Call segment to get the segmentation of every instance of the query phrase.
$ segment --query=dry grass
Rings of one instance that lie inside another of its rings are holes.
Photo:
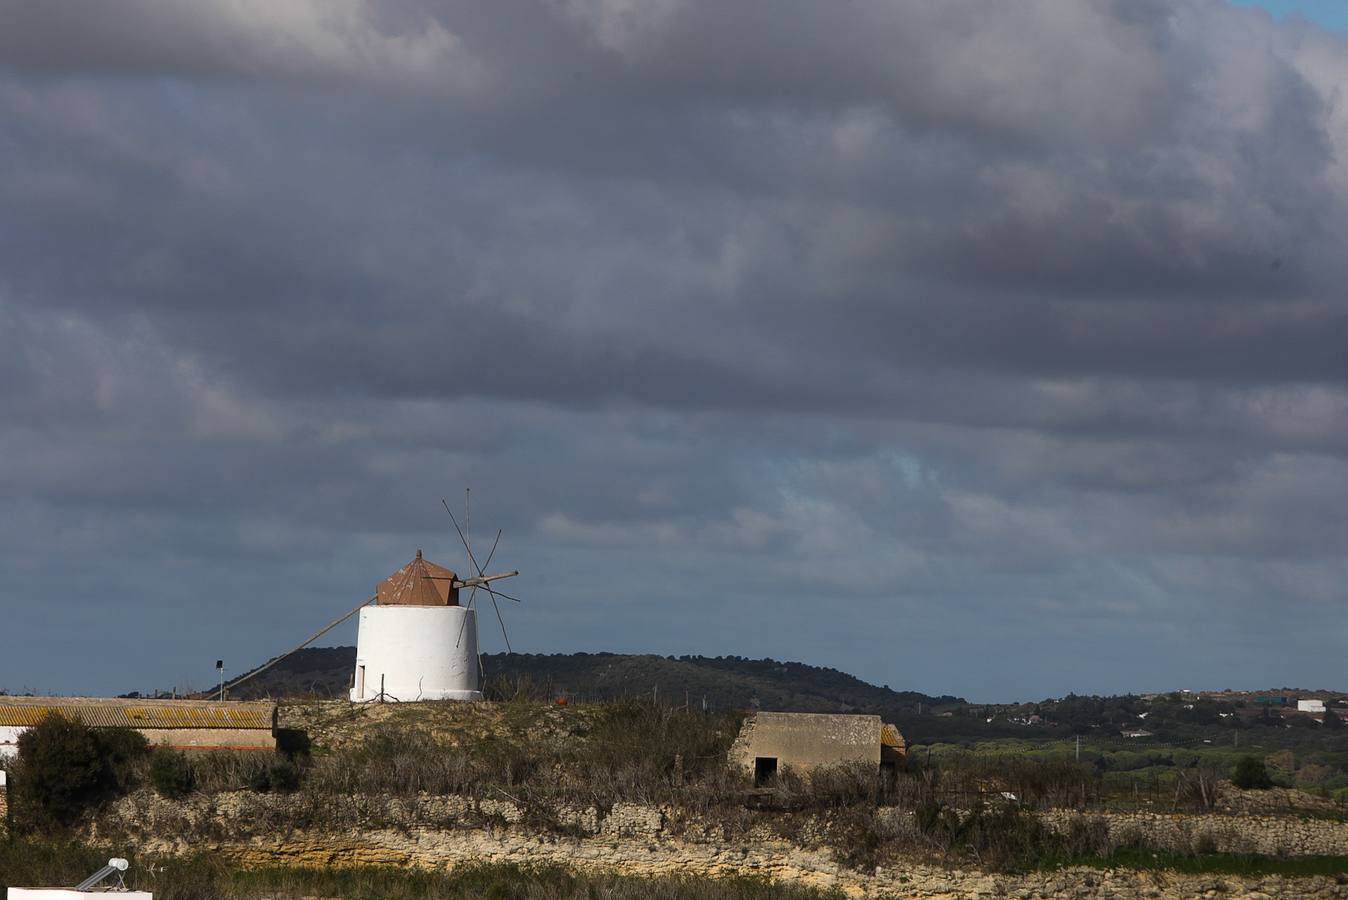
[[[711,716],[648,703],[626,702],[567,709],[524,702],[463,705],[448,718],[442,705],[401,704],[385,712],[378,728],[367,730],[361,739],[339,735],[328,725],[327,737],[337,737],[335,750],[315,740],[316,750],[304,769],[303,790],[312,794],[413,796],[422,793],[517,799],[527,805],[532,801],[563,802],[606,809],[618,802],[655,803],[705,803],[708,797],[723,799],[741,785],[726,774],[725,755],[740,726],[739,716]]]
[[[133,859],[128,884],[135,889],[152,891],[157,900],[299,900],[303,898],[387,898],[397,900],[466,900],[486,897],[525,900],[824,900],[841,895],[760,880],[679,877],[653,878],[578,874],[559,867],[521,867],[509,865],[468,866],[445,872],[379,867],[332,869],[273,868],[246,870],[207,855],[175,859]],[[72,885],[102,865],[119,848],[92,848],[81,844],[16,841],[0,844],[0,888],[11,886]]]

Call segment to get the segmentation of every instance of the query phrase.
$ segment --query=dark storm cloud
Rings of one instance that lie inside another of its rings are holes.
[[[149,627],[118,626],[142,663],[122,675],[135,686],[194,678],[196,657],[263,657],[351,602],[418,544],[456,561],[439,497],[473,484],[478,536],[504,526],[509,561],[533,573],[516,643],[531,649],[639,649],[810,656],[885,681],[983,696],[1235,681],[1224,657],[1252,645],[1276,608],[1290,652],[1251,676],[1284,683],[1332,678],[1315,664],[1342,596],[1348,444],[1343,253],[1348,119],[1336,98],[1348,71],[1344,39],[1216,2],[794,3],[574,0],[524,3],[239,2],[195,5],[137,0],[114,7],[0,2],[0,556],[10,617],[70,557],[81,561],[63,591],[82,612],[109,604]],[[1069,683],[1028,655],[996,690],[930,652],[952,631],[989,659],[1009,642],[1068,641],[1090,674]],[[59,608],[22,613],[34,639],[4,648],[0,685],[87,689],[116,677],[87,666],[66,676],[30,650],[61,631]],[[262,614],[272,626],[260,635],[243,615],[207,629],[208,611],[223,604]],[[1184,630],[1220,620],[1206,647],[1185,656]]]

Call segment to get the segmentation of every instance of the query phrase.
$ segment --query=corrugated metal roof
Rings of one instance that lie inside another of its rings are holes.
[[[62,702],[61,698],[0,698],[0,726],[34,726],[48,715],[55,714],[80,721],[92,727],[125,727],[143,729],[272,729],[275,715],[275,704],[264,702],[189,703],[129,701],[121,702],[106,701]]]

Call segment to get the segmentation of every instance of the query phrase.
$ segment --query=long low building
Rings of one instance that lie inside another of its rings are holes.
[[[58,697],[0,696],[0,756],[16,753],[19,736],[49,715],[56,714],[94,728],[126,727],[142,733],[152,744],[184,749],[275,750],[277,705],[270,701],[231,701],[122,699]]]

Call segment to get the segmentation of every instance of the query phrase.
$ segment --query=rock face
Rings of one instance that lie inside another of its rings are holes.
[[[639,875],[757,876],[841,890],[852,896],[941,898],[990,897],[1045,898],[1348,897],[1348,887],[1328,878],[1238,878],[1080,868],[1025,875],[993,875],[918,863],[891,865],[863,872],[841,865],[827,848],[789,840],[761,823],[733,829],[669,809],[620,804],[602,815],[595,809],[556,808],[544,829],[535,824],[538,813],[508,801],[425,795],[414,798],[327,797],[319,807],[312,798],[236,792],[174,803],[142,791],[115,803],[99,820],[93,837],[126,839],[143,852],[174,854],[206,850],[248,865],[407,865],[436,869],[479,861],[563,865],[577,869]],[[1252,831],[1268,825],[1251,820]]]

